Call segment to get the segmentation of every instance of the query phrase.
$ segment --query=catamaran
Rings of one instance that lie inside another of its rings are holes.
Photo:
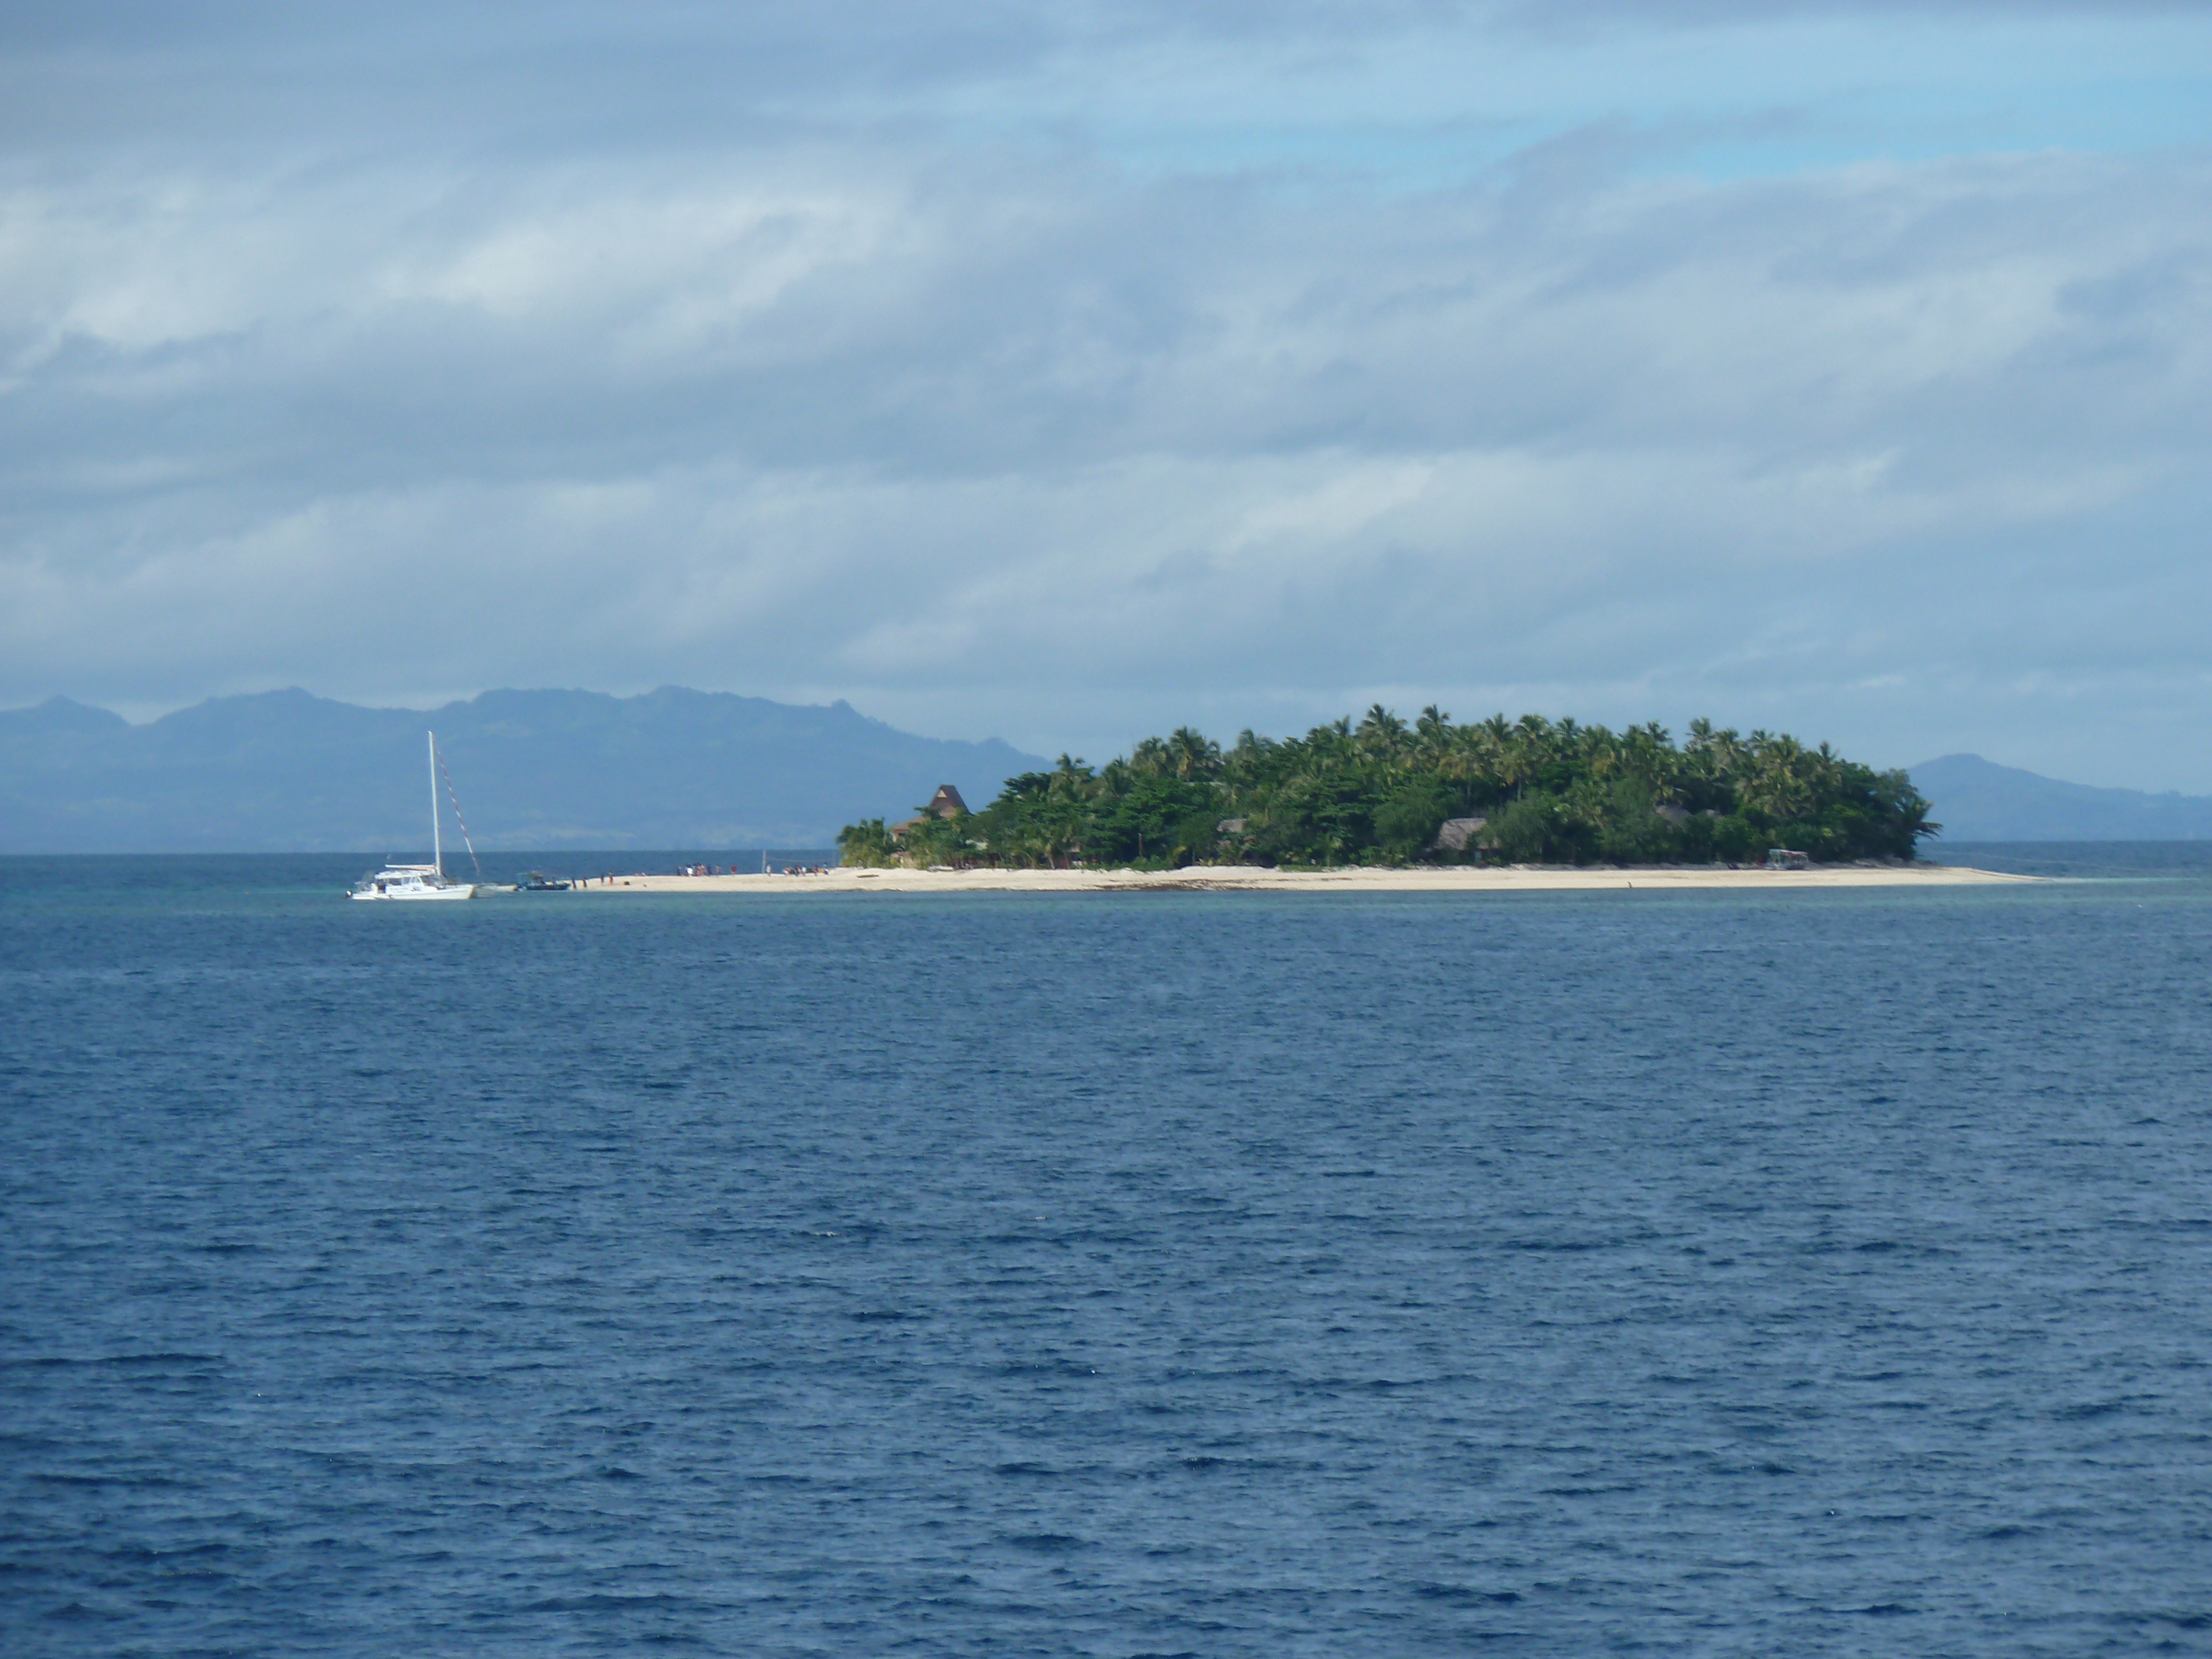
[[[439,764],[433,732],[425,732],[428,739],[434,856],[430,866],[390,864],[363,877],[349,892],[354,900],[463,900],[474,896],[476,885],[452,881],[443,874],[438,789]],[[474,862],[472,843],[469,848]],[[463,824],[465,842],[468,839]]]

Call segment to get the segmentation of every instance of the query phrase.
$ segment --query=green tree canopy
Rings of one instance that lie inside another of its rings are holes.
[[[1377,703],[1355,724],[1348,716],[1285,740],[1242,733],[1229,750],[1188,726],[1145,740],[1099,769],[1064,754],[1052,770],[1014,777],[983,811],[945,820],[922,815],[895,836],[878,819],[846,828],[839,843],[848,862],[987,863],[1024,867],[1120,865],[1153,868],[1224,861],[1310,866],[1444,861],[1679,863],[1757,860],[1769,847],[1788,846],[1822,860],[1911,858],[1920,840],[1938,832],[1927,802],[1901,771],[1880,772],[1784,734],[1723,730],[1694,720],[1680,744],[1656,722],[1620,731],[1532,714],[1459,725],[1432,704],[1410,724]],[[1462,848],[1438,842],[1447,820],[1473,820]]]

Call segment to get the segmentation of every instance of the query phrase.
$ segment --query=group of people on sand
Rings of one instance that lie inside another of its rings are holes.
[[[684,866],[678,873],[685,877],[713,877],[724,874],[733,876],[746,873],[734,864],[723,868],[710,863]],[[830,866],[817,865],[812,866],[787,865],[781,872],[784,876],[830,874]]]

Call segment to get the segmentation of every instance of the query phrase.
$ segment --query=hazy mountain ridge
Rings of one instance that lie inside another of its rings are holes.
[[[363,708],[291,690],[210,700],[143,726],[66,698],[0,713],[0,852],[349,850],[402,853],[426,846],[428,803],[422,732],[434,728],[479,848],[827,846],[843,823],[903,814],[948,781],[972,800],[989,800],[1006,777],[1048,765],[997,740],[968,743],[917,737],[860,714],[842,701],[822,707],[667,687],[629,699],[579,690],[495,690],[431,711]],[[2212,799],[2073,784],[1961,753],[1910,768],[1950,842],[2212,840]]]
[[[0,852],[409,850],[428,847],[428,799],[422,732],[434,728],[478,848],[828,846],[840,825],[864,817],[903,814],[945,781],[987,799],[1008,775],[1046,764],[997,740],[973,744],[917,737],[860,714],[845,702],[802,707],[739,696],[665,688],[629,699],[576,690],[495,690],[432,711],[367,708],[291,690],[210,700],[143,726],[64,698],[0,714]]]
[[[2002,766],[1972,754],[1954,754],[1913,766],[1909,772],[1917,787],[1935,803],[1934,817],[1943,825],[1943,840],[1953,842],[2167,841],[2212,839],[2212,798],[2094,787],[2051,779],[2020,769]]]

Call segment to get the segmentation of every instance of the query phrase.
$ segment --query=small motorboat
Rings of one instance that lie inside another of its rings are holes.
[[[551,875],[538,871],[530,871],[519,878],[516,884],[518,890],[538,892],[570,891],[573,884],[569,879]]]

